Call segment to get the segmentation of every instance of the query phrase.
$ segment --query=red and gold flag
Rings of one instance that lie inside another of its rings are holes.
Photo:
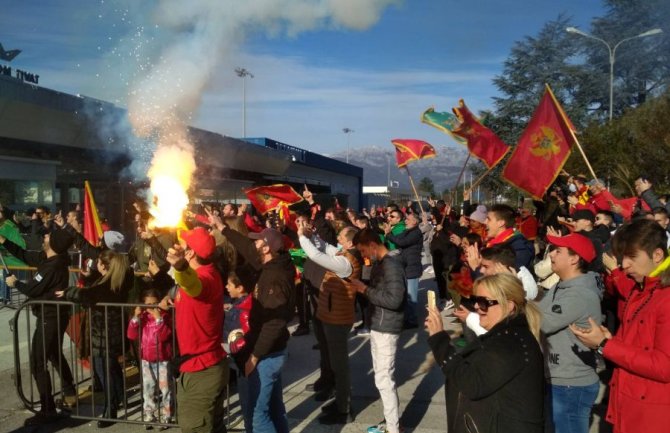
[[[103,235],[102,227],[100,221],[97,209],[88,180],[84,184],[85,188],[84,195],[83,218],[83,237],[92,245],[97,246]]]
[[[432,145],[422,140],[410,139],[394,139],[392,142],[396,149],[396,155],[397,167],[400,168],[405,167],[409,162],[417,160],[435,157],[436,152]]]
[[[573,125],[564,112],[548,85],[544,95],[504,169],[502,176],[505,180],[520,189],[527,192],[536,199],[541,199],[549,187],[555,180],[569,156],[573,145],[576,141]]]
[[[246,189],[244,191],[253,206],[262,214],[285,207],[292,204],[297,203],[303,200],[302,196],[295,191],[290,185],[282,184],[257,187]]]
[[[500,162],[509,150],[509,146],[502,141],[495,133],[485,126],[481,124],[469,110],[461,98],[458,107],[452,108],[460,123],[460,124],[452,130],[452,133],[461,137],[467,141],[467,146],[470,153],[479,159],[489,168],[491,168]]]

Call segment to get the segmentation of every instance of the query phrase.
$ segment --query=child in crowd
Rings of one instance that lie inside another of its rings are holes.
[[[224,330],[223,334],[224,342],[228,344],[229,348],[228,353],[230,353],[235,361],[235,368],[239,373],[237,376],[237,388],[246,431],[251,431],[252,425],[252,420],[251,415],[254,408],[249,408],[247,403],[248,389],[247,379],[244,376],[244,365],[239,358],[240,351],[244,348],[245,344],[244,334],[248,333],[249,327],[249,316],[252,305],[252,296],[249,295],[242,280],[245,279],[243,273],[239,275],[234,272],[229,272],[226,287],[226,288],[233,303],[225,305]],[[248,287],[250,282],[245,281]]]
[[[141,337],[140,343],[143,389],[143,420],[150,422],[159,421],[166,424],[171,422],[174,404],[169,361],[173,357],[172,342],[172,330],[170,313],[159,308],[146,308],[136,307],[134,316],[130,321],[127,331],[127,337],[131,340],[136,340]],[[141,296],[141,302],[147,305],[158,305],[161,296],[156,289],[146,289]],[[151,425],[146,425],[147,430],[153,429]]]

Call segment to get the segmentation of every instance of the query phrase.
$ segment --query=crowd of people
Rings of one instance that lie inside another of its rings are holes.
[[[400,333],[429,331],[428,349],[445,377],[447,424],[449,432],[588,432],[593,407],[603,389],[602,380],[610,374],[607,420],[617,432],[664,432],[666,428],[661,416],[670,405],[670,323],[664,304],[670,293],[668,234],[670,205],[655,193],[650,181],[641,176],[635,183],[637,197],[617,199],[600,180],[578,176],[560,179],[542,201],[526,199],[517,205],[472,203],[466,190],[460,210],[441,200],[429,200],[426,213],[415,203],[360,210],[322,206],[307,188],[303,189],[304,206],[293,214],[256,216],[244,205],[207,206],[187,213],[184,231],[150,228],[149,214],[137,203],[135,243],[127,249],[122,234],[108,230],[96,246],[85,240],[77,210],[50,218],[32,217],[31,231],[43,235],[42,251],[31,251],[15,239],[0,235],[0,243],[13,255],[38,269],[30,282],[7,276],[6,284],[39,301],[65,300],[92,307],[90,321],[93,372],[105,394],[105,409],[99,427],[111,425],[123,400],[123,373],[118,362],[130,340],[136,342],[142,380],[143,420],[168,424],[176,418],[183,432],[223,432],[224,387],[235,380],[247,432],[289,432],[281,374],[288,355],[289,326],[298,315],[294,338],[313,332],[320,352],[319,378],[306,387],[323,406],[319,422],[326,425],[346,424],[355,420],[348,346],[349,338],[369,338],[374,381],[381,399],[384,421],[367,429],[368,433],[403,432],[395,375]],[[48,423],[58,417],[47,362],[57,365],[65,397],[77,392],[61,347],[71,310],[59,303],[47,303],[39,307],[30,367],[40,394],[40,410],[28,423]],[[75,248],[95,265],[84,271],[81,287],[68,287],[68,249]],[[425,307],[419,303],[419,279],[435,278],[437,303],[428,306],[426,322],[421,323]],[[441,310],[453,308],[453,316],[462,322],[462,335],[447,334]],[[98,306],[103,303],[140,305],[129,309]],[[2,219],[10,220],[7,209],[2,209]]]

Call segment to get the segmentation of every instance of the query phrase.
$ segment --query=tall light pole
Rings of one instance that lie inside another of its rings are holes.
[[[616,43],[613,47],[605,40],[584,32],[574,27],[567,27],[566,32],[577,34],[581,36],[596,40],[603,43],[607,48],[609,53],[610,73],[609,105],[609,120],[611,123],[613,116],[613,90],[614,68],[616,49],[623,43],[630,40],[654,35],[662,33],[662,29],[658,28],[652,29],[631,37],[625,38]]]
[[[246,81],[246,77],[254,78],[254,75],[249,71],[244,68],[239,67],[235,69],[237,76],[242,78],[243,82],[243,138],[246,138]]]
[[[347,140],[347,145],[346,162],[349,163],[349,136],[350,134],[355,132],[354,130],[346,127],[341,130],[346,134]]]

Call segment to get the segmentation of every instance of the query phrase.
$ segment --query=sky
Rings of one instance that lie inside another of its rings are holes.
[[[490,109],[497,91],[491,80],[500,72],[514,42],[536,34],[544,24],[563,13],[572,18],[572,25],[588,31],[592,19],[605,13],[600,0],[474,0],[467,2],[440,0],[184,0],[84,0],[26,0],[5,3],[0,14],[0,41],[6,49],[22,49],[22,53],[7,65],[41,75],[39,85],[67,93],[85,95],[126,107],[133,97],[148,105],[165,103],[170,94],[192,92],[191,97],[177,100],[178,112],[192,125],[233,137],[243,137],[243,83],[246,91],[246,137],[266,137],[326,155],[359,147],[390,146],[391,138],[420,138],[432,143],[457,146],[448,136],[420,122],[420,114],[431,105],[438,111],[450,111],[462,97],[473,111]],[[244,67],[254,75],[243,80],[235,74],[235,67]],[[156,73],[156,65],[167,65],[167,76]],[[154,100],[151,93],[164,93],[165,97]],[[343,127],[354,131],[345,135]]]

